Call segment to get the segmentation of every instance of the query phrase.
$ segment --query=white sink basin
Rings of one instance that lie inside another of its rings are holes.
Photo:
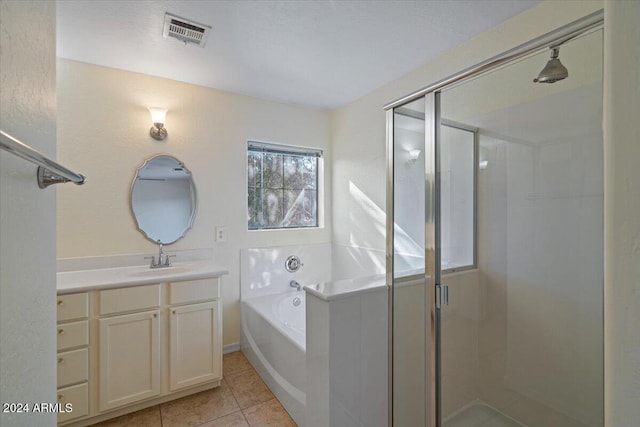
[[[208,260],[180,261],[170,267],[151,269],[148,264],[144,265],[102,268],[66,271],[57,273],[57,287],[58,293],[65,293],[78,292],[99,289],[116,288],[124,286],[142,285],[155,283],[203,279],[213,277],[218,277],[229,272]]]
[[[135,277],[163,277],[163,276],[180,274],[188,272],[190,268],[182,266],[173,266],[171,267],[158,268],[152,269],[150,268],[146,270],[140,271],[131,272],[127,275]]]

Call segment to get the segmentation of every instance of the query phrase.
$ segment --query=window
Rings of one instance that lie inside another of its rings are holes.
[[[312,227],[318,227],[318,200],[319,164],[322,158],[322,151],[311,149],[249,141],[247,147],[247,167],[248,189],[247,208],[248,230]]]
[[[441,193],[440,207],[441,211],[441,267],[443,271],[448,272],[471,268],[476,265],[476,253],[475,249],[476,233],[476,173],[475,166],[477,140],[476,131],[457,124],[447,124],[443,123],[441,127],[440,163]]]

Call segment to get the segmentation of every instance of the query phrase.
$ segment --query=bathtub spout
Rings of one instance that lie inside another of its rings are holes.
[[[296,288],[297,291],[300,291],[301,289],[301,285],[296,281],[295,280],[291,280],[289,286],[295,288]]]

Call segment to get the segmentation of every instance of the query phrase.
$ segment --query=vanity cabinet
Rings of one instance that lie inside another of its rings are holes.
[[[169,389],[173,391],[221,377],[221,327],[219,319],[219,302],[209,302],[208,303],[194,304],[178,307],[171,307],[170,312],[170,348],[169,371],[170,378]]]
[[[160,384],[160,284],[99,291],[99,358],[100,410],[104,411],[159,395],[161,391]]]
[[[57,296],[57,326],[56,330],[57,340],[57,402],[64,406],[69,403],[72,405],[72,411],[58,413],[58,422],[61,423],[85,416],[89,413],[88,397],[89,365],[89,323],[88,318],[89,314],[88,293],[84,292]]]
[[[222,377],[222,348],[221,339],[222,331],[219,296],[219,281],[190,281],[169,284],[169,298],[171,306],[169,308],[169,339],[170,343],[169,374],[169,387],[172,391],[214,379]]]
[[[154,310],[99,319],[99,358],[100,412],[152,397],[160,395],[160,333],[159,310]]]
[[[60,295],[58,335],[58,381],[60,402],[73,402],[73,412],[61,414],[58,419],[60,425],[85,426],[160,403],[218,386],[222,378],[222,327],[220,297],[220,277],[203,279],[171,282],[90,291],[80,294]]]

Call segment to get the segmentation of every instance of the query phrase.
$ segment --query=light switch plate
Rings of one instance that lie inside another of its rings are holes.
[[[215,238],[216,242],[225,242],[227,238],[227,232],[226,227],[222,226],[216,226],[215,231]]]

